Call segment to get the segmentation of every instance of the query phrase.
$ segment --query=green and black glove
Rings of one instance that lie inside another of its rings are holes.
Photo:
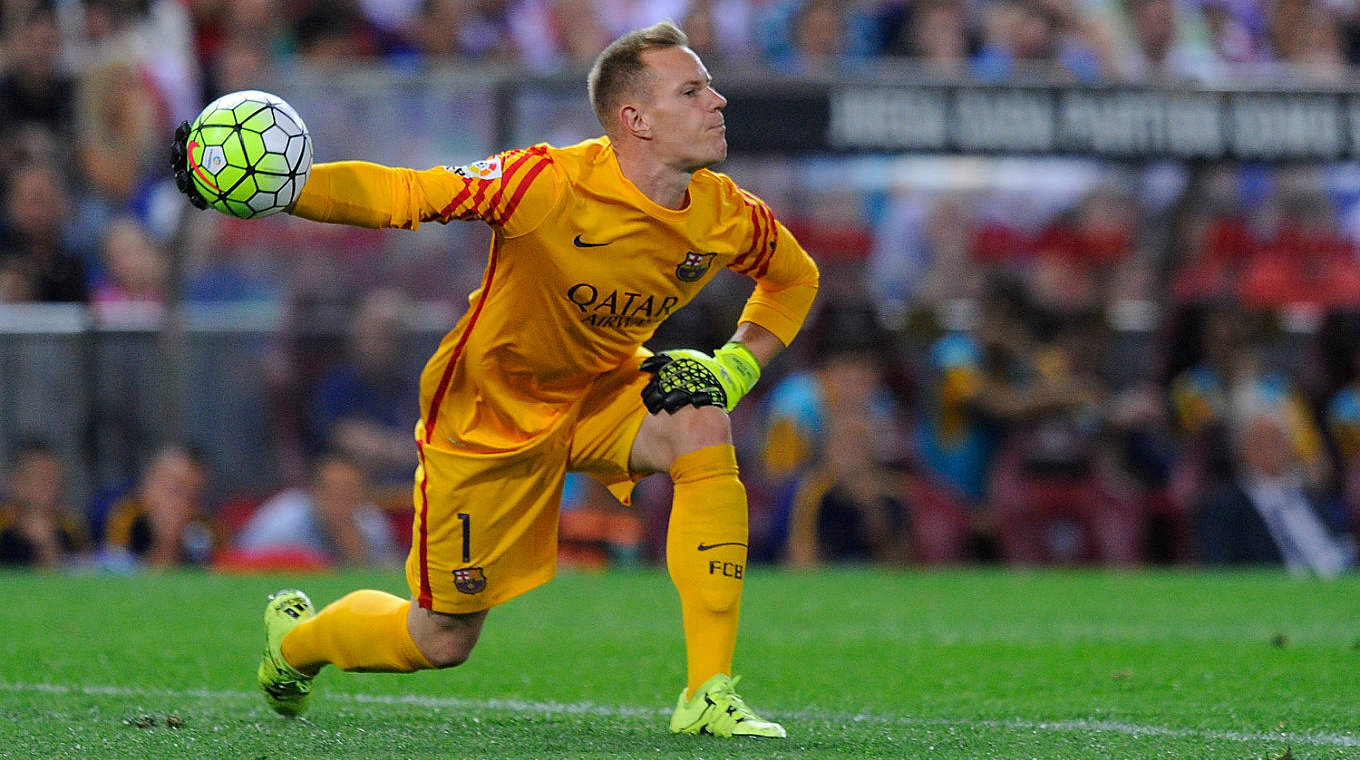
[[[207,201],[195,186],[192,178],[189,173],[187,147],[186,143],[190,130],[190,123],[186,121],[181,123],[175,132],[171,147],[171,168],[177,188],[185,195],[193,206],[201,210],[206,209],[208,205]]]
[[[685,406],[718,406],[729,412],[755,384],[761,373],[759,364],[750,350],[740,343],[729,342],[710,356],[698,350],[680,349],[661,352],[644,360],[639,368],[654,375],[642,391],[642,399],[649,412],[655,414],[663,410],[670,414]]]

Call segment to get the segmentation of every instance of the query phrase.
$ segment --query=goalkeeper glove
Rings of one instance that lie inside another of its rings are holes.
[[[664,351],[644,360],[639,368],[654,375],[642,391],[642,399],[649,412],[655,414],[662,410],[672,413],[685,406],[718,406],[729,412],[754,385],[760,376],[760,367],[753,354],[741,343],[729,342],[710,356],[700,351],[687,349]]]
[[[190,123],[186,121],[181,123],[175,132],[171,147],[171,168],[178,190],[187,196],[190,203],[195,207],[201,210],[207,208],[207,201],[195,186],[188,167],[187,138],[190,132]]]

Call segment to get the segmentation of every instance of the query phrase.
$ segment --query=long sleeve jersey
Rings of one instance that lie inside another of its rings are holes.
[[[765,327],[787,345],[801,328],[818,287],[818,267],[764,203],[720,173],[700,169],[690,181],[688,206],[677,211],[654,203],[623,175],[609,140],[600,138],[564,148],[541,145],[504,152],[470,165],[416,171],[353,161],[316,164],[292,213],[312,220],[372,227],[416,228],[425,221],[482,220],[492,227],[493,237],[481,286],[469,296],[469,308],[431,358],[422,375],[421,402],[424,442],[490,453],[518,450],[556,427],[597,376],[647,354],[642,347],[660,323],[684,306],[725,266],[757,281],[739,320]]]

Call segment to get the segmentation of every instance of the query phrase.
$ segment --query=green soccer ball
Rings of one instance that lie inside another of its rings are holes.
[[[280,97],[262,91],[248,90],[227,94],[210,103],[192,123],[186,143],[188,169],[195,186],[214,209],[237,218],[257,218],[275,214],[288,208],[299,196],[309,174],[313,152],[308,129],[296,111]]]

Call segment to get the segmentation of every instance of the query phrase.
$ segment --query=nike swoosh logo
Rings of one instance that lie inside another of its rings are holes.
[[[701,541],[696,549],[701,552],[724,546],[739,546],[746,547],[747,544],[740,542],[726,542],[711,544],[706,544]]]
[[[579,234],[574,238],[573,242],[576,247],[587,248],[604,246],[609,244],[609,242],[598,243],[584,242]]]

